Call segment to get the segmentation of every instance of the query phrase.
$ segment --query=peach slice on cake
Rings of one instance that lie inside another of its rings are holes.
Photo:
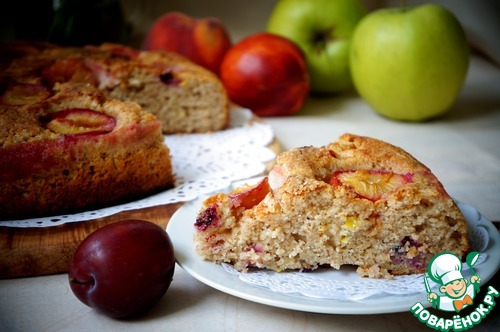
[[[91,70],[87,67],[82,59],[76,58],[69,58],[56,61],[53,64],[42,69],[41,74],[43,78],[51,87],[58,83],[70,82],[89,83],[95,86],[97,83]]]
[[[261,202],[271,190],[268,182],[268,178],[266,177],[257,184],[253,186],[248,187],[244,187],[238,191],[234,191],[228,195],[231,201],[234,208],[242,207],[246,209],[249,209]]]
[[[334,186],[334,187],[344,185],[350,186],[358,195],[373,201],[379,200],[384,195],[395,190],[400,187],[412,181],[412,174],[399,174],[391,172],[360,170],[355,171],[345,171],[335,172],[330,180],[330,184]]]
[[[114,118],[102,113],[88,109],[72,108],[50,114],[42,120],[46,128],[56,133],[69,135],[84,134],[91,134],[95,135],[109,133],[114,129],[116,122]]]

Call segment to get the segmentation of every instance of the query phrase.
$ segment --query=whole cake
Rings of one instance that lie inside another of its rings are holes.
[[[432,172],[408,153],[397,147],[373,138],[344,134],[335,142],[323,147],[303,147],[281,153],[269,175],[256,185],[239,188],[228,194],[215,194],[204,201],[195,223],[195,250],[204,260],[231,263],[236,269],[245,271],[250,267],[265,268],[277,271],[290,270],[310,270],[322,266],[330,266],[338,270],[342,265],[355,265],[360,276],[378,278],[425,272],[430,259],[435,255],[445,251],[454,253],[461,257],[469,250],[466,221],[455,203]]]
[[[0,109],[0,219],[21,218],[87,210],[121,202],[157,192],[174,185],[169,150],[164,144],[160,121],[151,114],[143,111],[137,103],[113,100],[91,87],[72,83],[59,84],[54,92],[27,83],[18,87],[19,91],[3,94]]]
[[[100,90],[108,97],[126,101],[133,101],[142,106],[144,110],[153,114],[162,122],[163,133],[168,134],[218,131],[227,127],[229,120],[229,104],[226,92],[220,80],[211,72],[174,53],[137,50],[121,45],[107,43],[99,46],[75,47],[60,47],[49,44],[19,44],[4,47],[5,53],[12,55],[2,60],[3,73],[0,78],[0,95],[19,93],[30,94],[22,85],[30,84],[38,98],[37,102],[56,93],[58,84],[70,82],[88,85]],[[38,90],[46,90],[46,95],[37,94]]]

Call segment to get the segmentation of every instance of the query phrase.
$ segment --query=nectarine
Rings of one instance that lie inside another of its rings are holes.
[[[149,30],[144,47],[149,50],[163,50],[177,53],[206,68],[217,74],[219,73],[220,65],[225,54],[232,45],[229,34],[227,29],[221,21],[215,18],[208,18],[196,19],[180,12],[168,12],[157,19]]]
[[[242,40],[233,46],[226,54],[222,62],[220,76],[231,100],[239,105],[250,109],[259,116],[276,116],[292,114],[299,110],[308,96],[310,88],[310,80],[303,53],[294,42],[283,37],[268,33],[257,33]]]

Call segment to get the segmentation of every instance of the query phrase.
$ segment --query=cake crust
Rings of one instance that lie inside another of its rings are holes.
[[[250,267],[266,268],[278,271],[289,270],[308,270],[323,266],[330,266],[337,269],[344,265],[355,265],[360,276],[377,278],[424,272],[430,259],[439,252],[448,251],[463,256],[469,249],[466,223],[458,207],[429,169],[404,150],[376,139],[349,134],[344,134],[335,142],[319,148],[305,147],[291,150],[278,155],[275,167],[262,182],[252,187],[240,188],[230,194],[217,194],[205,200],[197,218],[194,239],[196,252],[204,259],[218,263],[225,262],[233,264],[236,269],[244,271]]]

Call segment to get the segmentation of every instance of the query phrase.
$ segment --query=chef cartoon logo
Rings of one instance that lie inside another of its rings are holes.
[[[478,324],[493,310],[496,304],[496,298],[500,296],[500,292],[490,285],[487,289],[482,300],[478,297],[481,279],[479,275],[474,271],[473,266],[478,263],[480,253],[475,251],[468,254],[466,258],[467,266],[472,274],[469,280],[464,276],[462,269],[463,265],[460,258],[456,255],[452,253],[446,252],[434,256],[429,263],[427,273],[423,274],[425,288],[427,295],[427,301],[431,303],[433,308],[443,311],[452,312],[453,314],[452,318],[444,317],[437,315],[426,309],[422,303],[417,302],[410,308],[410,312],[421,322],[433,329],[443,331],[463,331],[469,329]],[[435,292],[429,284],[429,279],[433,281],[438,287]],[[463,309],[471,306],[471,310],[462,311]]]
[[[470,279],[465,278],[462,273],[462,263],[459,257],[452,253],[445,252],[437,255],[429,262],[427,276],[434,282],[440,285],[439,290],[441,294],[434,293],[428,285],[427,277],[424,275],[424,280],[427,292],[427,298],[434,308],[444,311],[452,311],[459,312],[464,308],[473,304],[474,298],[479,291],[479,287],[481,279],[474,271],[472,267],[479,257],[479,253],[473,251],[467,258],[467,262],[473,274]]]

